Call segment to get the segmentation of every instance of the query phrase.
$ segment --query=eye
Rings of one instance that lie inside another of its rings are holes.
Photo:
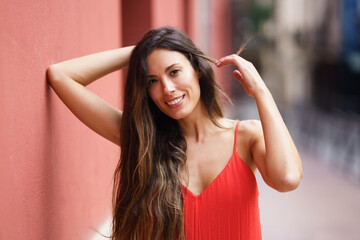
[[[179,73],[179,71],[181,70],[175,69],[171,71],[170,74],[172,76],[173,76]]]
[[[148,85],[150,86],[157,82],[157,80],[155,79],[151,79],[149,80],[148,81]]]

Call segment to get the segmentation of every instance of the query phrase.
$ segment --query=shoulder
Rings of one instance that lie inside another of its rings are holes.
[[[238,133],[243,133],[251,135],[257,135],[261,133],[262,133],[262,126],[260,121],[258,120],[244,120],[242,121],[238,121],[239,123],[238,129]]]
[[[241,138],[248,143],[249,148],[251,148],[256,141],[263,139],[263,133],[261,121],[257,120],[242,120],[244,121],[239,121],[239,125],[237,131],[237,135],[242,137]]]
[[[241,136],[243,138],[255,139],[259,137],[263,136],[261,122],[258,120],[239,120],[225,119],[221,119],[223,120],[219,123],[226,128],[230,129],[235,129],[236,125],[238,124],[237,130],[236,134]]]
[[[257,167],[254,160],[253,155],[254,146],[256,146],[259,140],[263,139],[262,128],[260,120],[243,120],[241,121],[237,121],[238,127],[236,133],[237,137],[236,144],[236,148],[239,155],[242,159],[249,167],[255,175]]]
[[[226,128],[235,128],[235,127],[238,123],[237,133],[241,133],[253,135],[252,134],[258,135],[256,134],[262,133],[262,128],[261,121],[257,120],[240,120],[226,119],[224,118],[219,121],[221,125],[225,127]]]

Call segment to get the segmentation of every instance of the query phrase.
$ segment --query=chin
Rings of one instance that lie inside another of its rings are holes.
[[[190,114],[182,112],[170,113],[162,111],[164,114],[171,118],[175,120],[180,120],[185,118]]]
[[[185,115],[179,114],[175,114],[177,115],[171,114],[172,115],[166,114],[167,116],[175,120],[180,120],[186,118],[187,115],[183,116]]]

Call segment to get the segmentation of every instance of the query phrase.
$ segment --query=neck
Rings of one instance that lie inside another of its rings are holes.
[[[184,137],[188,140],[199,142],[205,140],[203,139],[213,134],[218,128],[211,120],[207,113],[203,104],[198,105],[198,109],[188,116],[186,118],[178,120],[178,123],[181,131]]]

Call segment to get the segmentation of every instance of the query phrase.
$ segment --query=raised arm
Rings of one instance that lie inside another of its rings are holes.
[[[231,55],[220,59],[216,64],[219,67],[229,64],[235,65],[238,69],[233,72],[234,76],[243,86],[246,92],[255,99],[258,109],[261,122],[252,128],[253,138],[251,150],[255,163],[266,183],[273,188],[281,192],[289,191],[295,189],[299,184],[303,174],[301,160],[296,147],[288,130],[282,118],[270,92],[255,68],[251,63],[236,55]]]
[[[97,53],[69,60],[52,65],[47,69],[48,80],[51,86],[59,97],[75,116],[90,128],[102,136],[114,143],[120,146],[120,125],[122,117],[122,112],[111,105],[85,87],[89,84],[103,76],[127,66],[133,46],[131,46]]]

